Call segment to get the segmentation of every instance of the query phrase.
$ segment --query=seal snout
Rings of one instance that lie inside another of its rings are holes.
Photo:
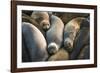
[[[48,49],[47,50],[50,55],[51,55],[55,54],[58,50],[58,47],[56,43],[51,43],[48,45]]]

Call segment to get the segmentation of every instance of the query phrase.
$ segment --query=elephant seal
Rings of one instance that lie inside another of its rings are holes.
[[[69,51],[70,52],[71,52],[73,48],[73,44],[76,36],[80,28],[81,22],[86,19],[83,17],[78,17],[76,18],[75,18],[71,20],[65,25],[64,32],[64,45],[65,49]]]
[[[50,28],[50,20],[49,22],[50,18],[48,12],[38,11],[34,11],[31,16],[34,20],[36,20],[40,27],[41,25],[42,29],[47,30]]]
[[[51,23],[50,29],[46,32],[46,37],[48,45],[48,46],[47,50],[50,55],[51,55],[57,52],[61,46],[63,41],[63,34],[64,24],[60,18],[54,15],[51,15],[51,19],[50,23]]]
[[[23,40],[22,44],[24,44],[22,48],[23,48],[22,53],[25,53],[26,50],[28,52],[26,52],[28,58],[29,56],[29,60],[27,61],[34,62],[41,61],[45,61],[48,57],[47,49],[45,48],[47,48],[47,44],[45,39],[43,35],[39,30],[39,29],[32,24],[31,23],[23,22],[22,23],[22,39],[23,37],[22,42]],[[25,59],[23,59],[23,62],[25,62]],[[24,54],[22,55],[24,56],[26,54]],[[26,57],[22,57],[24,58]]]
[[[24,13],[22,13],[22,22],[27,22],[32,24],[38,28],[40,30],[45,37],[45,32],[41,26],[37,23],[37,21],[30,16]]]
[[[82,54],[83,54],[85,55],[86,49],[88,53],[87,52],[87,57],[85,57],[86,59],[90,57],[89,56],[90,52],[89,53],[90,47],[89,49],[90,43],[90,25],[89,21],[85,19],[86,20],[82,21],[79,32],[76,37],[74,41],[73,50],[70,56],[70,59],[75,60],[73,59],[78,59],[78,56]],[[83,57],[84,57],[84,56],[83,55]],[[81,56],[81,58],[82,58],[82,57]]]

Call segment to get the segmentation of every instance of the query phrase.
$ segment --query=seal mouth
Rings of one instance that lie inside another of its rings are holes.
[[[46,31],[51,27],[48,25],[44,25],[42,29],[45,31]]]
[[[67,38],[64,42],[64,47],[67,51],[71,51],[73,47],[73,43],[71,39]]]
[[[71,43],[67,42],[65,46],[67,48],[71,48]]]

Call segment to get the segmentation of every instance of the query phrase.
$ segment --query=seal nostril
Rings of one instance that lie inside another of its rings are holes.
[[[68,42],[67,45],[69,47],[72,45]]]
[[[47,24],[48,28],[50,25],[51,24]]]
[[[46,31],[49,29],[49,24],[43,23],[42,26],[43,26],[43,30]]]

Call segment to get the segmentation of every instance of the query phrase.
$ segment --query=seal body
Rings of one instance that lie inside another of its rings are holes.
[[[26,56],[27,58],[26,59],[30,59],[28,60],[27,61],[33,62],[38,61],[45,61],[48,56],[47,49],[46,51],[47,45],[46,41],[43,35],[38,29],[38,28],[33,25],[34,24],[23,22],[22,25],[22,42],[23,40],[22,44],[23,44],[22,50],[23,48],[22,53],[23,58],[24,58],[26,57],[23,56],[28,55]],[[24,63],[26,60],[24,59],[23,60]]]
[[[51,15],[51,24],[50,28],[46,33],[46,37],[48,45],[48,48],[47,49],[49,54],[53,54],[57,52],[61,46],[63,41],[63,33],[64,25],[61,19],[58,17],[54,15]]]

